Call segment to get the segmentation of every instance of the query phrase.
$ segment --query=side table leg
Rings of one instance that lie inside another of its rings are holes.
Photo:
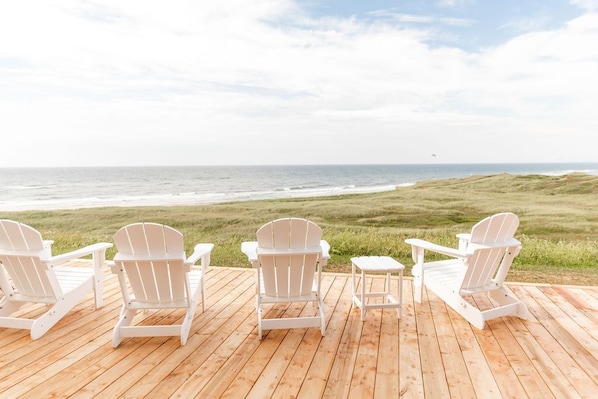
[[[399,270],[398,290],[398,298],[397,298],[399,303],[398,312],[398,318],[400,319],[402,315],[402,307],[403,299],[402,301],[403,281],[403,270]]]

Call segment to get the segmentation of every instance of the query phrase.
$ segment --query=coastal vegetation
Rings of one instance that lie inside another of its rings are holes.
[[[439,180],[428,180],[392,191],[368,194],[240,202],[195,206],[134,207],[114,207],[68,210],[0,212],[0,218],[13,219],[30,225],[40,231],[45,239],[54,240],[53,253],[58,254],[98,241],[111,242],[115,232],[126,224],[143,221],[167,224],[184,233],[188,254],[197,242],[213,242],[215,246],[212,258],[212,266],[249,267],[246,257],[240,250],[241,242],[255,239],[255,231],[267,221],[282,217],[294,216],[312,219],[324,229],[324,238],[331,244],[331,259],[325,271],[349,272],[353,255],[389,255],[406,265],[409,276],[412,263],[410,247],[403,242],[407,238],[416,237],[455,247],[458,243],[455,234],[469,231],[476,222],[491,214],[507,211],[516,213],[521,219],[517,237],[524,247],[513,265],[507,280],[540,283],[598,285],[598,176],[575,173],[561,176],[503,174]],[[107,255],[110,260],[116,251],[112,248]]]

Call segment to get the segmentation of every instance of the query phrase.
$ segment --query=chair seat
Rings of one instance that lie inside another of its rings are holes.
[[[71,291],[79,286],[89,279],[93,279],[94,275],[93,269],[77,267],[55,267],[54,269],[62,290],[63,292],[67,292]]]

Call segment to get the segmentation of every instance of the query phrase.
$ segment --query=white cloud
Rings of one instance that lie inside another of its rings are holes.
[[[596,0],[570,0],[571,4],[575,5],[585,10],[591,11],[595,11],[598,10],[598,1]]]
[[[6,134],[0,166],[35,165],[209,164],[278,163],[426,162],[433,151],[449,162],[554,161],[596,160],[593,150],[578,143],[590,140],[598,125],[593,106],[598,90],[592,81],[598,62],[596,43],[598,15],[589,13],[556,30],[534,31],[478,53],[447,47],[433,47],[426,43],[434,30],[405,28],[391,21],[308,17],[292,2],[283,0],[198,2],[194,1],[81,1],[7,2],[0,4],[0,37],[13,37],[0,43],[0,126]],[[540,142],[543,151],[529,151]],[[20,151],[28,149],[31,156],[23,157]]]

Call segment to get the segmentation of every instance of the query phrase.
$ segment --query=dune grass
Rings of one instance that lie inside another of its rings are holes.
[[[121,227],[131,222],[148,221],[167,224],[183,232],[188,252],[198,242],[215,242],[212,264],[220,266],[249,267],[248,262],[240,250],[241,242],[255,239],[255,230],[266,222],[281,217],[295,216],[312,219],[324,229],[324,237],[331,245],[331,259],[326,271],[350,272],[350,257],[360,255],[390,255],[406,265],[408,274],[412,264],[410,247],[404,243],[404,239],[414,237],[426,239],[449,246],[457,246],[456,233],[469,231],[477,221],[496,212],[510,211],[519,215],[521,222],[517,236],[524,245],[512,268],[507,280],[517,281],[588,285],[598,285],[598,177],[575,173],[566,176],[516,175],[505,174],[454,179],[424,181],[415,185],[381,193],[281,200],[240,202],[198,206],[103,208],[49,211],[0,212],[0,217],[24,222],[39,230],[45,238],[54,240],[53,253],[58,254],[98,241],[111,242],[113,234]],[[107,256],[112,259],[115,251],[111,249]]]

